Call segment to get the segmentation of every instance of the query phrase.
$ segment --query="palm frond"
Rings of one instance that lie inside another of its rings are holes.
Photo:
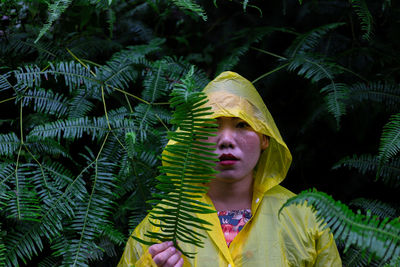
[[[211,162],[216,160],[212,147],[212,144],[199,141],[213,135],[215,129],[209,128],[215,125],[207,122],[216,122],[212,119],[206,119],[202,116],[210,114],[209,109],[199,107],[206,102],[206,96],[201,92],[194,92],[194,82],[192,78],[194,71],[193,67],[181,82],[176,84],[171,94],[171,107],[175,108],[171,122],[180,128],[178,132],[169,132],[168,137],[178,143],[165,147],[166,154],[163,155],[163,160],[167,165],[160,167],[161,175],[156,178],[161,182],[156,186],[163,193],[153,193],[156,205],[150,213],[150,223],[157,227],[162,227],[164,234],[150,231],[144,235],[152,240],[166,241],[171,239],[177,248],[180,248],[178,241],[192,244],[198,246],[202,245],[201,234],[189,228],[208,230],[202,224],[209,225],[210,223],[196,217],[195,213],[210,213],[214,212],[208,205],[197,200],[202,194],[207,192],[207,187],[200,184],[208,183],[215,173]],[[181,252],[191,258],[191,253]],[[147,241],[137,239],[141,242],[149,243]]]
[[[51,90],[47,90],[40,88],[39,89],[29,90],[19,97],[22,97],[22,106],[28,106],[33,101],[33,105],[34,111],[53,115],[57,115],[57,117],[61,117],[61,116],[65,115],[68,109],[68,103],[66,98],[61,94],[52,92]]]
[[[48,31],[53,24],[61,15],[68,7],[72,2],[72,0],[54,0],[49,6],[49,13],[47,21],[45,25],[44,25],[35,41],[36,42]]]
[[[371,101],[381,103],[386,107],[394,111],[399,110],[400,104],[400,85],[386,81],[376,81],[378,82],[361,83],[357,83],[350,86],[349,91],[349,97],[353,100],[363,103],[365,101]]]
[[[353,0],[350,2],[356,13],[361,23],[361,28],[364,32],[362,36],[363,39],[368,41],[370,40],[373,33],[373,18],[369,10],[365,0]]]
[[[301,34],[294,40],[289,48],[284,52],[290,59],[298,55],[303,53],[312,51],[320,42],[323,37],[330,31],[335,29],[345,24],[343,23],[333,23],[329,24],[314,28],[308,32]]]
[[[393,257],[398,257],[400,254],[400,222],[396,219],[390,221],[388,217],[382,220],[368,212],[365,215],[360,212],[354,213],[344,204],[339,201],[336,201],[331,197],[325,193],[314,190],[307,190],[302,192],[298,195],[290,199],[281,207],[280,211],[287,206],[294,204],[302,205],[307,202],[315,212],[320,224],[330,228],[337,240],[341,240],[345,242],[345,252],[352,244],[363,250],[369,251],[375,257],[382,261],[386,261]]]
[[[184,11],[188,11],[193,14],[194,14],[200,17],[205,21],[207,20],[207,16],[205,11],[204,10],[200,5],[196,3],[192,0],[171,0],[177,7]]]
[[[379,164],[377,173],[377,177],[380,176],[380,173],[383,166],[385,164],[389,161],[389,159],[395,156],[399,152],[400,148],[400,113],[392,115],[387,124],[385,124],[380,141],[378,159],[379,157]]]

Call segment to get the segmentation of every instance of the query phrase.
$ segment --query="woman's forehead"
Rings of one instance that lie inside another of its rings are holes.
[[[238,117],[232,117],[220,116],[222,117],[217,117],[216,120],[219,121],[229,121],[244,120]]]

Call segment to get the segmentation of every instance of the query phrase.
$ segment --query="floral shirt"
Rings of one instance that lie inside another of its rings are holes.
[[[241,210],[223,211],[218,211],[218,215],[224,235],[226,241],[228,246],[229,247],[231,243],[236,236],[239,232],[241,230],[251,217],[251,209],[245,209]]]

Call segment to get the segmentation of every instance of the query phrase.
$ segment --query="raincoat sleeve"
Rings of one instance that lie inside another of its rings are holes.
[[[316,240],[316,251],[317,255],[316,260],[314,266],[317,267],[331,266],[334,267],[341,267],[342,265],[340,256],[336,246],[336,244],[332,234],[328,228],[327,228],[319,232],[318,236]]]
[[[127,243],[120,261],[117,267],[157,267],[156,263],[153,260],[151,255],[148,250],[148,246],[140,243],[131,237],[129,237]],[[144,238],[143,234],[150,228],[152,228],[151,224],[148,221],[148,217],[146,217],[136,228],[133,232],[132,235],[143,239]],[[156,229],[149,229],[153,231]]]

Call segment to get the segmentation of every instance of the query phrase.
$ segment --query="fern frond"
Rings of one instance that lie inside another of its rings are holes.
[[[372,101],[384,104],[388,108],[393,109],[391,110],[395,111],[399,110],[400,104],[400,87],[398,84],[392,83],[385,81],[376,81],[378,82],[361,83],[357,83],[349,87],[349,95],[351,99],[361,102],[368,101]]]
[[[364,174],[368,172],[377,171],[379,166],[379,158],[376,156],[366,154],[361,156],[353,155],[352,157],[348,156],[342,159],[333,166],[332,169],[336,169],[340,167],[348,167],[349,169],[356,168],[360,173]],[[400,158],[394,158],[382,166],[381,167],[380,172],[380,176],[382,177],[384,182],[390,185],[399,186],[400,184]]]
[[[93,120],[87,117],[75,119],[67,120],[60,120],[42,125],[39,125],[32,129],[32,131],[28,134],[31,136],[36,136],[44,138],[55,138],[60,139],[61,137],[73,140],[81,138],[83,135],[85,133],[89,135],[94,139],[101,139],[105,135],[108,130],[107,122],[103,119]]]
[[[73,98],[69,101],[68,118],[74,119],[86,116],[94,107],[94,104],[88,99],[95,98],[93,95],[93,91],[89,90],[79,89],[77,89],[73,91],[75,94]]]
[[[362,36],[363,39],[368,41],[370,40],[373,33],[373,18],[371,14],[365,1],[366,0],[351,0],[351,4],[355,11],[361,23],[361,29],[365,32]]]
[[[10,157],[14,155],[14,153],[19,147],[21,143],[20,139],[17,136],[14,132],[10,132],[12,133],[4,134],[0,134],[0,155]]]
[[[314,28],[310,31],[300,35],[295,39],[290,47],[286,50],[285,54],[290,58],[296,57],[300,54],[307,52],[313,51],[314,48],[319,44],[321,40],[328,32],[337,28],[345,24],[346,23],[333,23]]]
[[[333,81],[335,75],[341,74],[343,71],[338,64],[322,55],[320,55],[313,53],[302,53],[294,56],[290,61],[288,68],[289,71],[296,71],[299,75],[311,80],[311,82],[315,83],[323,79],[327,79]]]
[[[371,260],[372,254],[367,251],[360,250],[353,246],[351,246],[344,254],[344,256],[342,256],[342,262],[343,266],[360,267],[378,267],[382,266],[382,262],[377,261],[375,260]]]
[[[29,90],[24,94],[19,97],[22,97],[22,106],[28,106],[32,102],[34,103],[33,107],[35,112],[40,112],[53,115],[57,115],[58,118],[66,114],[68,108],[68,104],[66,98],[61,94],[52,92],[51,90],[47,90],[40,88],[39,89]]]
[[[202,7],[193,1],[191,0],[171,0],[177,7],[184,11],[188,11],[200,17],[205,21],[207,21],[207,17],[206,13]]]
[[[61,15],[68,7],[72,2],[72,0],[54,0],[54,2],[53,3],[49,5],[49,9],[48,11],[49,13],[47,21],[45,25],[44,25],[35,41],[36,42],[49,30],[52,25]]]
[[[10,78],[11,74],[11,72],[8,72],[4,74],[0,74],[0,92],[8,90],[14,88],[8,80]]]
[[[215,125],[207,122],[216,122],[212,119],[206,119],[202,116],[210,114],[209,108],[200,108],[206,101],[206,96],[201,92],[193,92],[195,82],[192,78],[194,71],[193,67],[180,83],[176,83],[171,95],[171,107],[175,108],[171,122],[180,128],[178,132],[169,132],[168,137],[178,143],[166,147],[163,159],[167,165],[160,167],[161,175],[156,178],[161,182],[156,187],[164,193],[153,193],[156,205],[150,213],[150,223],[157,227],[162,227],[163,234],[150,231],[144,235],[152,240],[166,241],[171,239],[176,247],[180,249],[178,241],[192,244],[198,246],[202,246],[201,235],[189,228],[208,230],[202,224],[209,226],[209,222],[197,218],[195,214],[199,212],[204,213],[210,213],[214,212],[208,205],[197,200],[202,194],[207,192],[207,187],[200,185],[204,183],[208,183],[215,173],[213,166],[209,161],[216,161],[215,154],[211,152],[213,144],[199,141],[213,135],[215,129],[209,128]],[[184,255],[191,257],[190,253],[182,251]],[[138,238],[142,242],[147,242]]]
[[[5,265],[5,254],[6,250],[3,240],[3,235],[0,235],[0,267],[6,266]],[[3,233],[2,228],[1,222],[0,224],[0,233]]]
[[[135,119],[136,131],[138,138],[142,141],[147,138],[148,130],[154,127],[159,122],[159,119],[163,118],[163,121],[168,121],[170,116],[169,111],[163,108],[159,107],[155,107],[151,105],[140,103],[135,108],[135,113],[134,111]]]
[[[13,177],[10,181],[13,187],[13,191],[9,192],[10,198],[4,210],[5,213],[8,218],[13,218],[18,220],[22,220],[37,221],[41,214],[41,210],[38,197],[35,191],[36,190],[32,190],[32,186],[30,176],[29,178],[30,172],[29,165],[25,164],[21,164],[13,173]]]
[[[53,197],[44,201],[43,213],[37,223],[30,225],[28,229],[20,228],[7,239],[7,252],[6,257],[9,266],[18,266],[18,257],[26,263],[26,259],[30,259],[34,255],[43,248],[42,242],[42,238],[45,237],[49,240],[53,240],[57,236],[56,241],[64,236],[60,233],[63,230],[62,221],[67,218],[71,218],[75,215],[73,208],[84,199],[86,192],[85,184],[82,178],[82,174],[85,173],[88,167],[79,175],[72,180],[69,171],[64,168],[61,164],[54,163],[50,164],[43,163],[37,171],[38,175],[31,171],[31,174],[37,177],[33,179],[41,179],[42,172],[47,177],[52,177],[54,189],[52,192]]]
[[[221,61],[218,64],[216,74],[218,74],[224,71],[230,70],[235,66],[236,66],[239,61],[241,56],[242,56],[249,50],[250,46],[250,44],[249,43],[234,49],[229,56],[230,57],[225,58]]]
[[[47,80],[50,75],[57,79],[60,75],[64,78],[66,86],[70,89],[70,92],[77,88],[80,88],[83,84],[88,88],[97,89],[102,83],[94,77],[90,72],[90,67],[88,66],[86,68],[80,64],[73,61],[70,62],[60,62],[56,64],[49,62],[49,68],[45,70],[41,70],[38,66],[24,66],[24,68],[19,67],[18,70],[14,71],[14,74],[17,80],[18,84],[27,86],[28,87],[40,87],[42,80],[42,76]]]
[[[391,116],[388,123],[383,127],[382,135],[380,141],[378,159],[379,157],[379,164],[377,173],[377,177],[380,176],[380,172],[382,168],[382,166],[388,162],[390,158],[394,157],[398,153],[400,149],[400,112]]]
[[[5,243],[7,247],[6,256],[6,266],[19,266],[18,258],[26,264],[28,259],[31,259],[34,255],[38,255],[38,252],[42,250],[44,246],[41,238],[39,233],[35,230],[33,235],[27,235],[25,231],[32,233],[33,229],[37,230],[37,223],[29,226],[25,225],[18,227],[18,231],[14,230],[7,234],[5,239]]]
[[[91,176],[91,188],[89,193],[76,207],[75,215],[72,221],[71,227],[77,234],[78,232],[79,239],[75,239],[69,240],[70,246],[66,252],[63,247],[59,252],[64,254],[64,264],[68,266],[77,266],[86,265],[92,251],[94,251],[97,246],[94,242],[96,238],[100,236],[105,225],[111,225],[108,219],[111,214],[111,208],[114,204],[113,199],[113,191],[115,188],[115,181],[114,171],[115,165],[104,161],[101,159],[93,159],[91,156],[87,158],[93,162],[93,173]]]
[[[345,252],[352,244],[363,250],[369,251],[371,253],[382,261],[386,261],[393,257],[398,257],[400,254],[400,222],[396,219],[390,221],[386,218],[382,220],[368,212],[365,216],[359,212],[355,214],[345,205],[340,202],[335,200],[325,193],[314,190],[308,190],[302,192],[298,195],[290,199],[281,207],[280,211],[287,206],[294,204],[302,205],[306,203],[311,206],[320,222],[330,228],[337,240],[341,240],[345,242]]]
[[[385,203],[376,199],[375,199],[356,198],[358,199],[355,199],[350,202],[350,206],[355,207],[361,209],[365,212],[370,211],[373,215],[377,215],[381,218],[389,217],[391,219],[398,217],[397,210],[397,208],[396,208],[391,205],[387,203]]]
[[[348,99],[348,91],[349,93],[348,85],[343,83],[335,83],[334,81],[330,81],[332,82],[323,88],[322,88],[320,92],[325,95],[324,97],[325,103],[326,101],[328,111],[332,114],[333,114],[336,119],[338,125],[339,125],[341,117],[341,116],[345,115],[346,111],[346,106],[344,101]]]

